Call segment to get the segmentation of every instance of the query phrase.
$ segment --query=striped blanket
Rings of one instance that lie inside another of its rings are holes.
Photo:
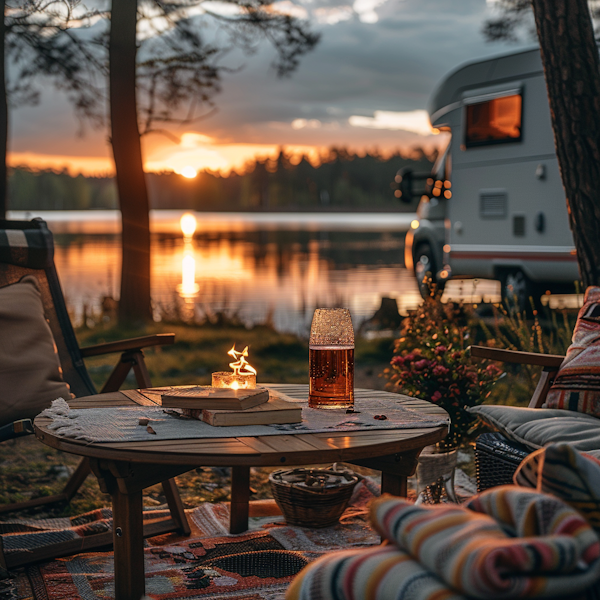
[[[587,454],[579,452],[568,444],[554,444],[529,454],[521,463],[514,476],[514,482],[518,485],[535,489],[539,492],[547,493],[561,499],[584,516],[589,524],[600,534],[600,460]]]
[[[467,505],[416,506],[403,499],[385,495],[371,503],[371,523],[385,541],[383,546],[365,550],[351,550],[329,554],[308,566],[298,575],[288,590],[286,600],[461,600],[468,598],[495,599],[522,598],[578,598],[600,578],[600,542],[595,532],[574,509],[552,496],[513,486],[506,486],[487,491],[471,500]]]

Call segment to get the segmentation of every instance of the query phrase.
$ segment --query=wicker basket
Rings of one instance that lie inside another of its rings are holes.
[[[513,483],[513,476],[521,461],[532,451],[523,445],[508,439],[499,433],[487,433],[479,436],[476,441],[475,448],[475,458],[478,493],[489,488]]]
[[[269,479],[274,499],[281,510],[288,524],[311,528],[320,528],[330,526],[338,522],[348,503],[354,487],[358,482],[358,477],[349,470],[339,471],[332,469],[295,468],[288,470],[279,470],[270,474]]]

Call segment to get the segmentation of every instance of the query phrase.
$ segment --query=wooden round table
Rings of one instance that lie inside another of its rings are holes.
[[[34,422],[35,434],[40,441],[59,450],[89,458],[91,467],[98,479],[101,489],[112,496],[116,600],[137,600],[144,595],[143,526],[142,490],[200,466],[232,466],[232,474],[230,532],[239,534],[247,529],[250,466],[270,467],[345,462],[380,470],[382,474],[382,491],[406,497],[408,476],[414,473],[419,455],[423,448],[444,438],[448,430],[447,426],[409,429],[357,431],[247,437],[228,437],[224,426],[222,438],[90,443],[63,437],[47,428],[51,422],[47,417],[37,417]],[[97,395],[68,401],[71,408],[154,406],[160,405],[161,388],[144,390],[130,390]],[[387,400],[436,418],[448,418],[443,409],[426,401],[382,391],[355,389],[356,398]],[[307,398],[309,386],[290,384],[264,384],[291,397]],[[176,497],[167,498],[172,515],[184,531],[187,527],[182,506]]]

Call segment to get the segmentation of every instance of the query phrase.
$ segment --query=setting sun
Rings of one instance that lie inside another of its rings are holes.
[[[181,216],[180,222],[180,226],[181,230],[185,237],[192,237],[196,231],[197,223],[196,217],[190,213],[186,213]]]
[[[183,177],[190,178],[195,178],[197,174],[197,170],[194,167],[190,166],[186,166],[181,170],[181,174]]]

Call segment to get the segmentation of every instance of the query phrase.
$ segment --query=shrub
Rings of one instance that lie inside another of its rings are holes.
[[[401,336],[395,343],[394,354],[389,367],[384,373],[388,380],[387,389],[431,401],[450,413],[451,423],[449,434],[439,445],[441,449],[450,449],[458,446],[464,441],[476,422],[476,417],[468,412],[468,408],[480,404],[489,396],[492,385],[501,376],[501,370],[493,363],[471,361],[467,347],[472,338],[473,309],[463,305],[441,302],[438,294],[426,299],[418,310],[410,314],[404,321]]]

